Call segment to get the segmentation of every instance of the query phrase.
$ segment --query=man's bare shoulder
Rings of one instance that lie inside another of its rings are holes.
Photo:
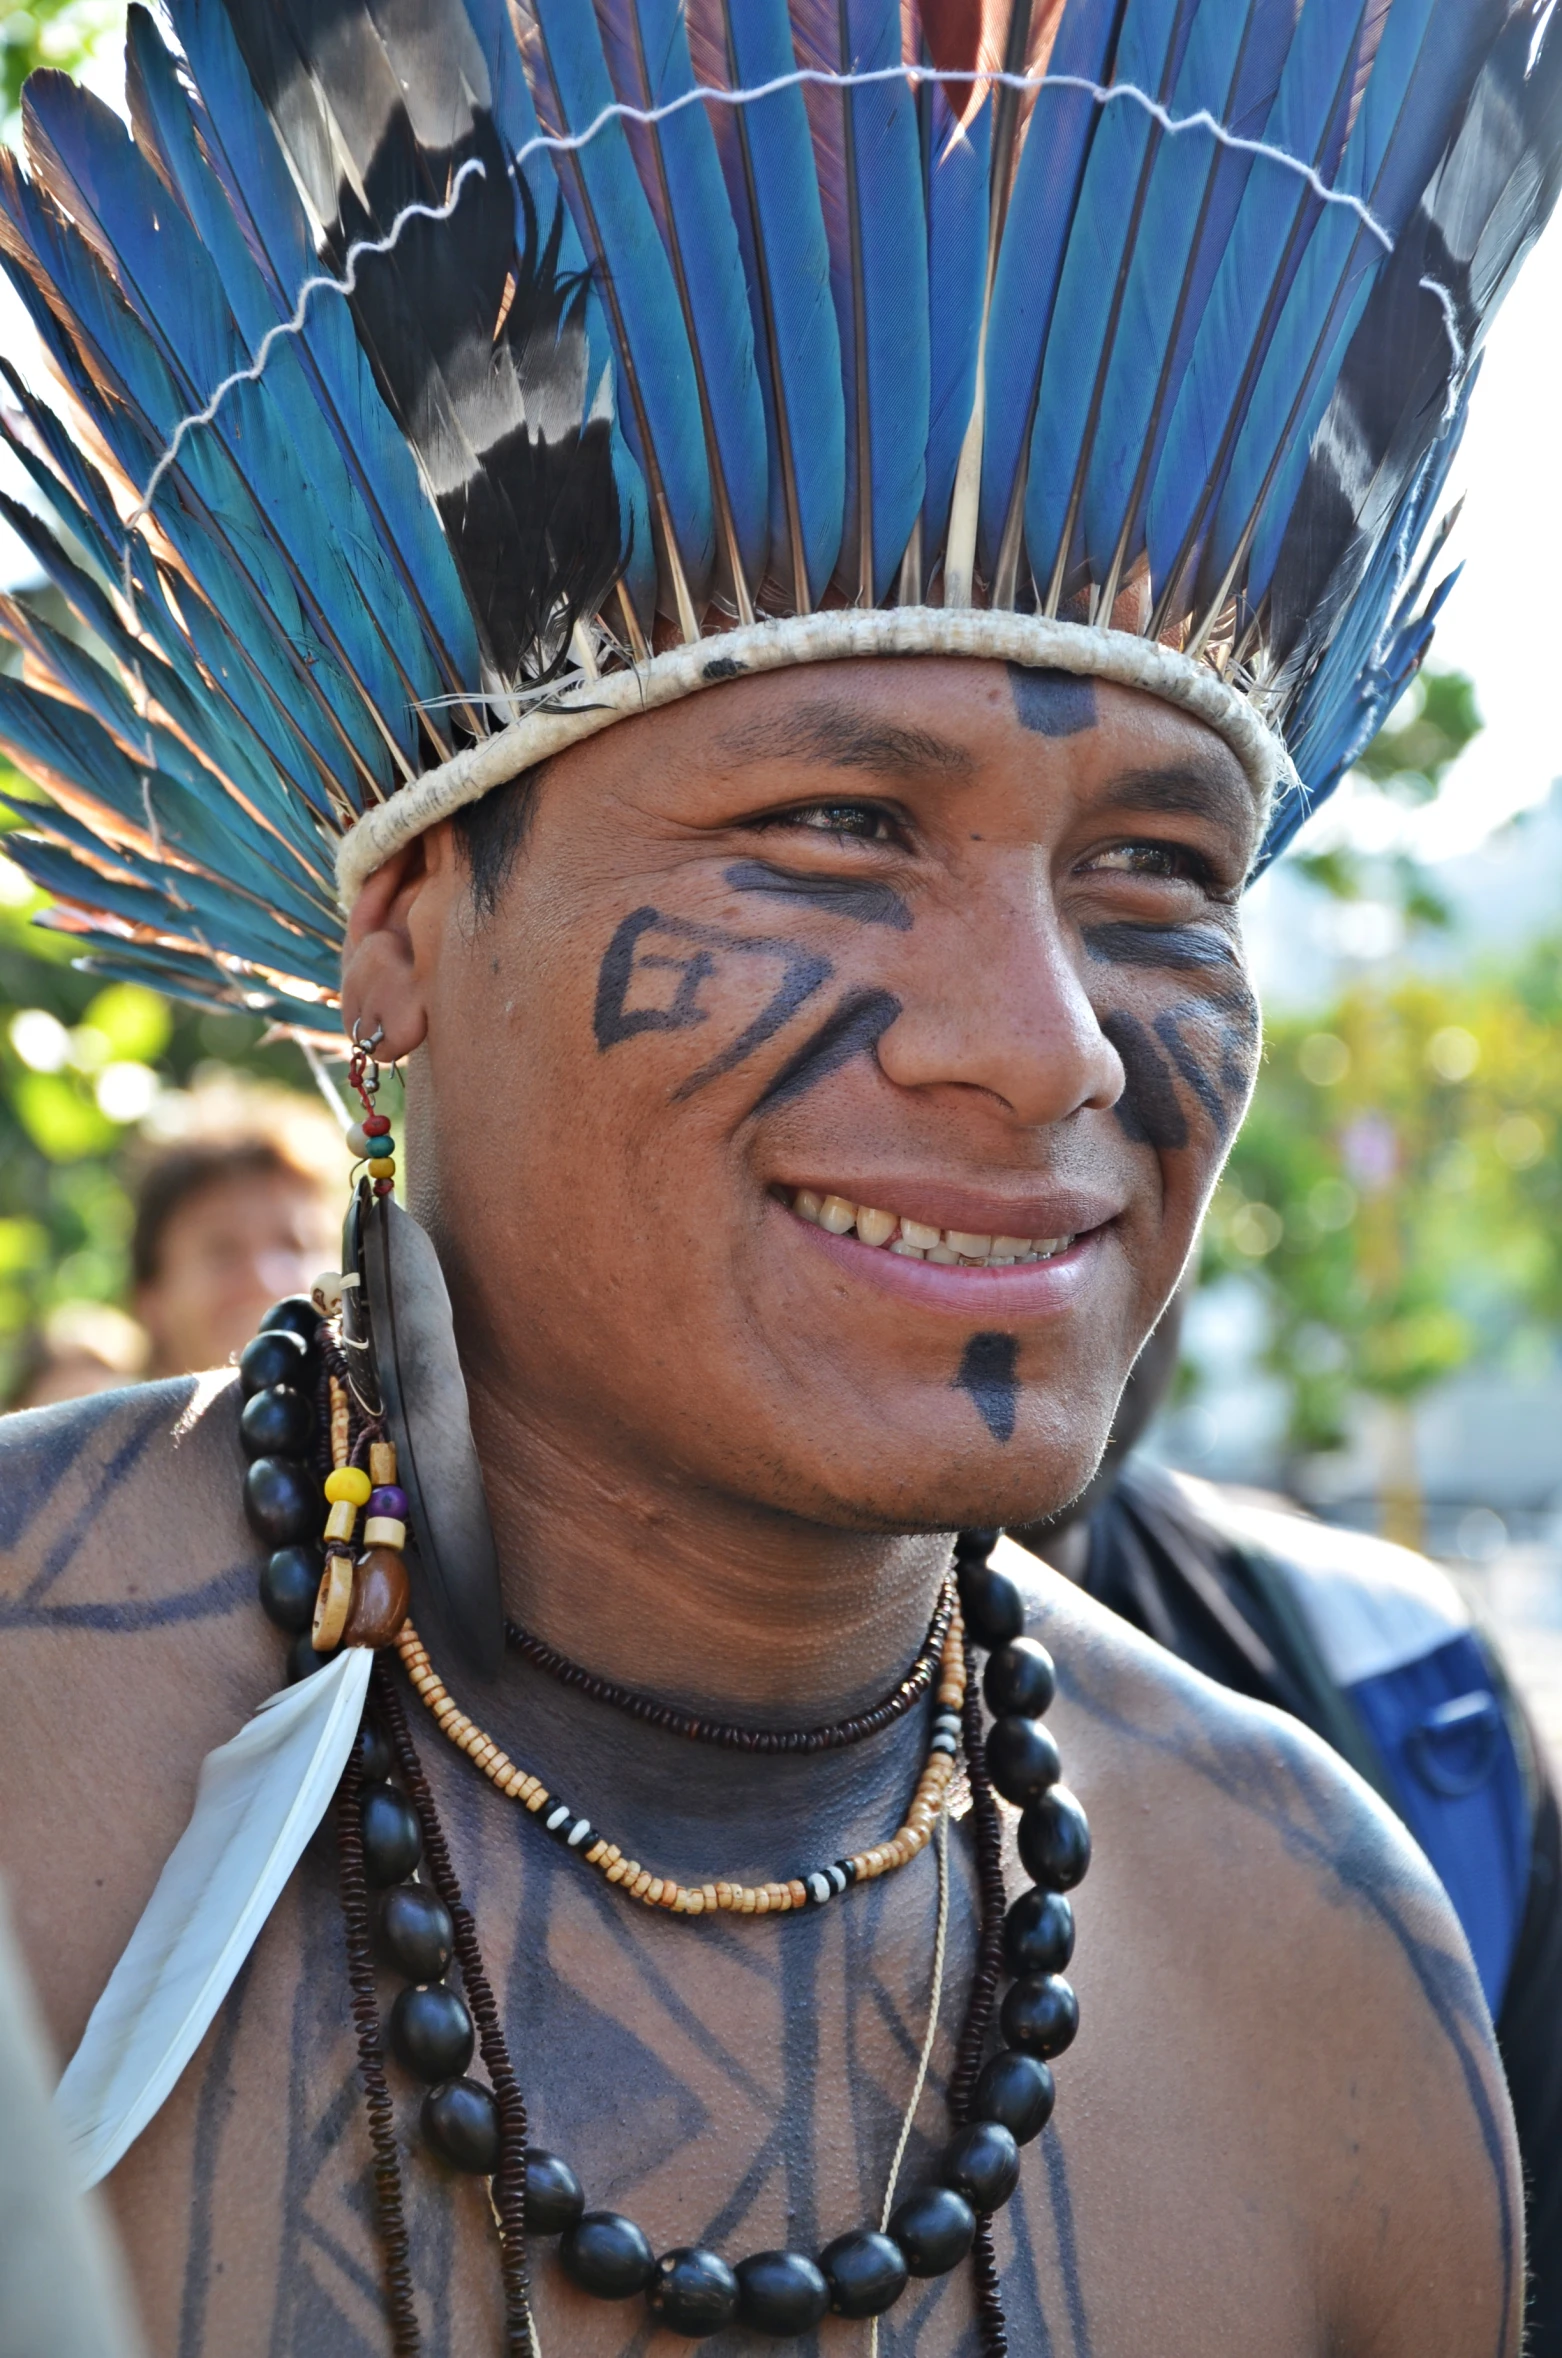
[[[1352,2347],[1385,2354],[1432,2345],[1397,2340],[1392,2295],[1402,2290],[1404,2317],[1425,2320],[1434,2283],[1448,2323],[1450,2351],[1504,2353],[1515,2347],[1521,2296],[1521,2211],[1510,2113],[1488,2016],[1458,1922],[1425,1859],[1384,1805],[1338,1757],[1292,1718],[1209,1682],[1018,1549],[1004,1559],[1031,1599],[1031,1625],[1058,1662],[1059,1695],[1052,1717],[1067,1777],[1089,1809],[1097,1856],[1078,1898],[1079,1950],[1074,1973],[1088,2025],[1090,1993],[1155,2047],[1199,2055],[1221,2084],[1223,2133],[1230,2147],[1249,2142],[1255,2183],[1280,2142],[1298,2216],[1324,2222],[1326,2296]],[[1378,2238],[1390,2216],[1401,2224],[1381,2248],[1404,2252],[1402,2287],[1386,2284]]]
[[[233,1378],[223,1375],[149,1385],[0,1419],[0,1627],[8,1708],[0,1716],[0,1866],[12,1893],[23,1941],[61,2042],[73,2040],[187,1816],[201,1757],[233,1732],[281,1678],[281,1645],[255,1604],[260,1550],[241,1513],[242,1466]]]

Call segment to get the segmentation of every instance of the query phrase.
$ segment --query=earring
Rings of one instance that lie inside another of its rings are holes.
[[[426,1230],[394,1201],[395,1151],[389,1120],[375,1110],[381,1072],[372,1052],[384,1035],[380,1027],[363,1039],[355,1023],[348,1077],[364,1108],[363,1120],[349,1132],[349,1145],[367,1165],[350,1202],[344,1230],[342,1269],[342,1339],[354,1390],[366,1415],[383,1417],[409,1507],[407,1559],[417,1622],[436,1641],[443,1635],[478,1676],[493,1676],[503,1658],[504,1632],[496,1550],[456,1344],[451,1303],[437,1254]]]

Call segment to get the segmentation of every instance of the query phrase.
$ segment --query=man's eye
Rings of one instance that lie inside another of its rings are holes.
[[[1084,865],[1091,871],[1112,871],[1154,878],[1208,884],[1209,864],[1198,854],[1187,847],[1155,841],[1142,841],[1115,845],[1093,855]]]
[[[898,840],[898,831],[891,815],[879,807],[870,804],[833,802],[813,805],[779,815],[773,825],[877,843],[892,843]]]

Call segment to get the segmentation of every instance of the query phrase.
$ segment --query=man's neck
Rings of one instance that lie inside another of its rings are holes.
[[[833,1530],[563,1448],[519,1424],[504,1402],[474,1393],[472,1415],[496,1537],[506,1614],[599,1677],[716,1715],[760,1725],[800,1725],[835,1719],[876,1700],[894,1685],[920,1647],[949,1558],[948,1535],[889,1536]]]

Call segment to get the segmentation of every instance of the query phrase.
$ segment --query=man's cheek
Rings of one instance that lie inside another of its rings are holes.
[[[1158,1007],[1108,1006],[1100,1015],[1101,1028],[1116,1050],[1124,1068],[1124,1088],[1115,1110],[1122,1129],[1133,1142],[1163,1154],[1190,1153],[1204,1163],[1222,1161],[1244,1114],[1256,1070],[1261,1035],[1256,1002],[1244,984],[1207,998],[1183,999]]]

